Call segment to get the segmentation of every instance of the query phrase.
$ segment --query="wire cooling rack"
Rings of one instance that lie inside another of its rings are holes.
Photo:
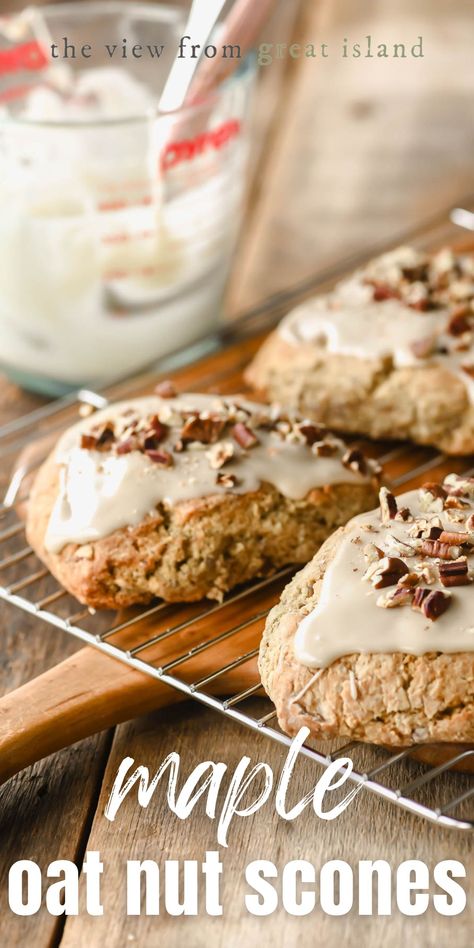
[[[0,508],[0,599],[65,632],[244,725],[265,734],[276,742],[289,747],[290,739],[279,729],[273,704],[265,697],[256,668],[258,646],[266,616],[296,568],[290,567],[229,594],[222,604],[202,603],[177,606],[158,601],[149,608],[118,615],[105,611],[96,613],[82,606],[56,582],[26,543],[23,516],[32,477],[61,431],[77,418],[77,410],[103,408],[110,399],[143,394],[157,382],[153,372],[117,385],[106,393],[84,390],[52,403],[0,428],[0,476],[14,470]],[[395,805],[445,827],[468,831],[474,830],[472,778],[456,770],[474,756],[474,747],[454,749],[439,766],[426,767],[414,759],[415,748],[393,752],[352,741],[335,747],[308,742],[301,752],[325,769],[334,760],[349,753],[355,765],[350,780]],[[196,365],[179,370],[176,377],[179,388],[210,389],[224,393],[242,390],[241,369],[258,345],[261,317],[269,324],[281,313],[279,299],[253,313],[238,329],[239,340]],[[473,473],[472,459],[448,459],[440,453],[403,444],[394,446],[362,442],[365,451],[380,460],[395,492],[416,487],[428,479],[440,479],[451,471]],[[294,294],[292,303],[305,294]]]

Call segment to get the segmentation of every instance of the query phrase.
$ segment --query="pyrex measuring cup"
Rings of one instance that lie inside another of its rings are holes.
[[[77,57],[59,60],[57,73],[40,39],[34,67],[26,70],[21,40],[13,44],[9,63],[17,63],[18,83],[11,71],[2,75],[2,57],[0,53],[0,89],[9,89],[0,108],[0,365],[12,376],[27,386],[55,394],[75,385],[96,384],[130,372],[203,336],[216,326],[240,220],[248,146],[247,113],[255,69],[248,63],[209,99],[172,115],[157,115],[156,105],[183,30],[181,15],[174,6],[103,2],[67,4],[41,9],[48,33],[61,51],[66,40]],[[165,47],[161,54],[133,58],[131,47]],[[106,48],[116,45],[122,56],[111,60]],[[76,54],[83,46],[92,47],[89,59]]]

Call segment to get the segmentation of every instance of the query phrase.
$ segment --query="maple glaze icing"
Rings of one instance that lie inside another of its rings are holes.
[[[382,524],[380,509],[358,516],[349,522],[334,557],[326,569],[320,587],[318,604],[300,621],[295,637],[294,648],[297,661],[312,668],[325,667],[337,659],[352,653],[403,653],[421,655],[431,652],[455,653],[474,651],[474,588],[472,582],[474,563],[474,546],[449,547],[453,555],[445,559],[423,555],[421,548],[423,538],[414,539],[418,523],[426,534],[432,525],[438,530],[440,524],[449,533],[467,534],[474,545],[474,480],[470,480],[469,492],[462,501],[468,505],[462,509],[439,510],[439,499],[434,498],[428,511],[426,491],[411,491],[397,498],[399,510],[407,507],[413,519],[406,521],[394,518]],[[448,601],[446,610],[433,621],[409,601],[402,605],[387,607],[386,603],[395,592],[398,582],[376,590],[368,577],[371,567],[376,570],[379,554],[372,553],[375,547],[385,556],[401,559],[411,573],[418,573],[420,577],[417,585],[431,593],[440,592]],[[466,558],[468,567],[467,584],[445,588],[439,577],[439,567],[447,562],[460,561]]]
[[[344,465],[342,461],[347,449],[342,441],[327,435],[332,451],[331,456],[317,456],[305,439],[285,430],[291,425],[279,421],[272,409],[238,399],[192,394],[169,399],[156,396],[121,403],[101,411],[68,430],[58,443],[55,459],[60,469],[59,493],[50,516],[45,539],[46,550],[57,553],[68,543],[84,544],[109,535],[121,527],[138,525],[161,503],[170,506],[193,499],[232,493],[241,494],[255,491],[264,483],[269,483],[288,499],[303,500],[312,489],[331,484],[362,484],[370,481],[373,471],[363,473]],[[136,449],[124,454],[81,447],[83,434],[112,422],[119,434],[135,421],[156,416],[166,425],[167,433],[158,446],[160,450],[172,454],[173,467],[161,466],[145,453]],[[183,413],[200,413],[204,416],[228,416],[228,405],[238,405],[238,417],[247,420],[259,441],[246,451],[233,440],[231,426],[227,425],[215,446],[194,442],[186,445],[184,450],[175,451],[183,426]],[[233,455],[222,467],[220,473],[235,480],[235,484],[217,483],[219,472],[210,465],[210,454],[221,445],[228,446],[230,442]]]
[[[446,331],[453,303],[437,303],[436,308],[419,311],[401,299],[389,296],[381,301],[374,300],[374,284],[395,287],[397,275],[407,261],[416,261],[420,259],[416,251],[403,247],[379,258],[338,285],[332,293],[314,298],[304,303],[288,314],[279,327],[279,335],[292,345],[310,344],[327,353],[364,359],[385,359],[397,368],[410,367],[415,368],[438,365],[450,371],[463,382],[470,402],[474,404],[474,344],[472,331],[461,338]],[[471,272],[459,280],[451,279],[451,291],[461,297],[456,305],[463,305],[462,294],[472,294],[466,297],[472,313],[470,317],[474,330],[474,312],[471,307],[474,294],[474,279]],[[436,350],[422,357],[416,354],[417,345],[432,337],[437,339]],[[457,258],[471,271],[472,259],[466,256]],[[472,368],[472,374],[464,370],[466,365]]]

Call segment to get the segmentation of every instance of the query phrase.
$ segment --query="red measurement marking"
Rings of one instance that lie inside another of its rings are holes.
[[[24,85],[18,86],[8,89],[0,94],[0,103],[7,103],[16,99],[25,97],[36,87],[33,85]]]
[[[151,267],[139,268],[131,268],[127,270],[113,270],[105,273],[104,278],[107,281],[127,279],[135,277],[146,277],[159,275],[160,271],[157,267],[149,266]]]
[[[167,171],[185,161],[189,161],[209,150],[219,150],[231,140],[239,135],[241,131],[241,125],[240,121],[233,119],[224,123],[216,129],[202,133],[194,138],[170,143],[165,149],[161,159],[162,169]]]
[[[153,238],[157,234],[152,230],[145,230],[145,231],[134,233],[124,233],[109,235],[105,235],[102,239],[102,243],[112,245],[124,243],[136,240]]]
[[[98,209],[101,211],[110,211],[121,210],[131,206],[133,207],[144,206],[148,206],[152,204],[152,196],[148,196],[138,200],[131,197],[128,199],[116,199],[107,201],[103,201],[98,204]]]
[[[34,71],[38,71],[46,67],[49,61],[47,56],[40,44],[36,41],[31,41],[0,52],[0,74],[4,74],[16,72],[23,70]]]

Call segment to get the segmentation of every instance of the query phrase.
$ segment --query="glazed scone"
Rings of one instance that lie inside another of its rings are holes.
[[[305,563],[332,530],[360,511],[373,507],[377,478],[376,465],[319,427],[286,417],[278,410],[232,398],[194,394],[165,398],[158,395],[112,406],[79,423],[65,434],[38,473],[32,491],[27,518],[27,537],[33,548],[64,587],[85,604],[96,607],[131,606],[159,597],[169,601],[191,601],[206,597],[220,599],[227,590],[254,577],[266,575],[288,563]]]
[[[474,256],[456,255],[447,248],[432,257],[406,246],[376,259],[336,287],[333,293],[307,301],[287,316],[270,336],[247,371],[246,380],[256,389],[339,432],[361,433],[374,438],[408,439],[423,445],[432,445],[450,454],[464,455],[474,453]]]
[[[339,737],[394,746],[407,746],[432,742],[474,742],[474,479],[449,475],[443,485],[431,484],[396,499],[382,487],[380,509],[356,518],[329,538],[312,560],[286,587],[279,603],[269,614],[260,650],[259,664],[263,685],[276,706],[280,727],[291,736],[307,725],[315,738],[324,739]]]

